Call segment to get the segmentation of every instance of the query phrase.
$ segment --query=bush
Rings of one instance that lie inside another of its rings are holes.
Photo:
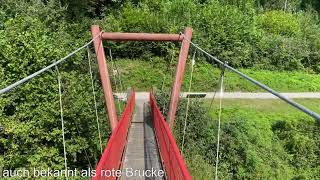
[[[259,12],[254,10],[254,2],[250,1],[217,1],[217,0],[201,2],[176,0],[168,2],[142,1],[135,3],[127,2],[119,10],[113,11],[99,22],[106,31],[139,32],[150,32],[179,33],[187,26],[193,26],[193,41],[197,43],[211,54],[224,61],[228,61],[232,66],[245,68],[252,67],[271,70],[309,70],[318,72],[319,67],[318,54],[318,37],[319,27],[316,13],[312,13],[312,11],[295,13],[278,10],[271,10]],[[115,49],[114,54],[118,57],[124,57],[149,59],[153,56],[159,56],[166,57],[168,61],[173,47],[179,48],[179,44],[175,43],[151,43],[132,42],[122,43],[111,43],[110,46]],[[207,59],[209,63],[214,63],[211,59]]]
[[[266,1],[234,0],[187,1],[183,0],[167,1],[99,1],[93,0],[89,2],[69,0],[52,0],[48,1],[36,0],[20,1],[2,0],[0,7],[0,87],[4,87],[36,71],[62,57],[84,43],[90,36],[90,24],[97,23],[106,31],[180,33],[186,25],[194,28],[193,40],[210,53],[237,68],[246,68],[267,69],[272,71],[261,71],[243,70],[251,75],[273,87],[283,90],[319,90],[316,75],[306,75],[302,73],[293,73],[275,74],[274,70],[320,72],[320,41],[319,14],[312,9],[319,11],[319,1],[291,1],[285,11],[281,11],[284,2],[271,3]],[[302,124],[296,124],[282,120],[273,124],[266,119],[238,117],[222,124],[224,143],[221,149],[230,153],[220,155],[223,160],[220,173],[227,178],[267,178],[268,172],[275,178],[300,178],[319,179],[319,148],[318,128],[311,128],[315,135],[300,133],[294,133],[296,129],[310,130]],[[38,166],[63,169],[63,151],[61,135],[58,88],[56,71],[52,70],[14,90],[0,97],[0,168],[11,168]],[[70,168],[86,168],[89,158],[91,166],[99,160],[100,152],[93,108],[90,78],[88,72],[85,52],[80,52],[59,67],[62,76],[64,116],[66,131],[68,162]],[[137,70],[124,69],[129,72],[134,71],[135,75],[126,79],[125,84],[140,82],[142,88],[148,88],[152,85],[163,86],[158,79],[166,76],[163,87],[168,87],[172,80],[168,72],[159,70],[168,66],[172,53],[176,56],[179,51],[180,43],[155,43],[147,42],[111,43],[107,42],[107,46],[112,48],[115,57],[125,57],[143,59],[145,64],[138,62],[144,66]],[[213,169],[215,142],[216,121],[211,121],[202,106],[201,102],[192,101],[187,124],[186,146],[185,150],[186,156],[197,160],[187,159],[192,171],[196,173],[198,162],[203,163],[201,169],[210,171]],[[211,59],[206,59],[209,63],[200,63],[195,71],[195,80],[207,79],[211,81],[200,81],[196,86],[204,90],[212,89],[216,83],[207,83],[218,78],[210,72],[219,72],[211,67]],[[99,116],[105,142],[110,132],[105,112],[100,84],[96,72],[94,84],[97,90]],[[177,115],[177,121],[174,132],[178,143],[181,145],[185,106],[185,101],[181,101]],[[227,89],[238,90],[258,90],[230,75],[231,85],[227,85]],[[262,8],[255,8],[254,2],[259,2]],[[212,178],[211,171],[202,178]],[[167,62],[159,63],[165,58]],[[305,11],[297,12],[300,8]]]
[[[252,102],[230,100],[227,102],[224,101],[220,135],[220,150],[219,159],[218,176],[227,179],[294,179],[298,178],[313,179],[319,179],[319,171],[319,126],[315,124],[314,120],[280,102],[274,100]],[[216,157],[217,131],[218,123],[217,119],[218,111],[218,106],[215,101],[211,109],[208,108],[210,102],[192,99],[189,108],[189,114],[186,125],[185,141],[183,154],[188,167],[195,179],[205,179],[213,177]],[[182,143],[185,115],[186,99],[181,99],[178,108],[173,133],[181,151]],[[161,91],[157,91],[156,99],[164,114],[167,112],[169,93]],[[314,103],[309,103],[316,105],[318,101],[314,101]]]
[[[58,88],[56,71],[53,69],[0,97],[0,144],[1,150],[0,167],[6,169],[27,168],[37,167],[57,169],[64,169],[62,137]],[[77,39],[73,36],[72,25],[68,25],[60,13],[64,8],[59,9],[55,6],[46,5],[39,1],[31,1],[27,3],[15,4],[7,1],[1,8],[1,16],[4,20],[0,30],[0,67],[1,71],[0,82],[1,88],[6,86],[42,68],[63,57],[85,42],[85,38]],[[100,155],[100,150],[96,126],[90,76],[87,67],[87,61],[86,52],[82,51],[59,66],[62,79],[62,92],[65,127],[66,146],[68,163],[69,168],[85,169],[96,164]],[[106,121],[101,88],[95,79],[95,88],[98,92],[98,107],[104,142],[110,131]]]
[[[257,28],[261,29],[269,33],[276,34],[274,35],[294,36],[299,36],[301,33],[300,25],[298,17],[293,14],[284,12],[285,11],[268,11],[264,13],[257,16],[257,21],[256,19],[257,27]]]

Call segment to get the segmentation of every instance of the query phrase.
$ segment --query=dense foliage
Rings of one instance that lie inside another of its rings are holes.
[[[63,148],[60,115],[59,95],[58,90],[57,72],[54,67],[51,71],[47,72],[16,89],[0,97],[0,169],[39,168],[64,169]],[[40,1],[34,1],[26,3],[17,3],[13,1],[3,1],[0,6],[1,18],[0,39],[0,87],[2,88],[44,67],[66,55],[85,42],[85,38],[78,39],[83,35],[89,39],[89,34],[74,28],[74,25],[68,23],[64,20],[65,8],[61,8],[53,1],[46,4]],[[91,166],[93,169],[100,156],[100,150],[91,84],[86,51],[82,51],[58,68],[62,78],[62,94],[67,156],[69,169],[79,168],[85,169]],[[105,114],[101,89],[98,81],[95,77],[95,89],[98,90],[97,97],[101,129],[103,137],[103,146],[109,133],[109,128]],[[97,72],[97,66],[92,67]],[[97,73],[93,74],[97,78]]]
[[[252,68],[268,70],[295,70],[314,73],[320,72],[320,34],[319,19],[320,5],[318,0],[269,1],[265,0],[175,0],[171,1],[143,0],[24,0],[20,1],[8,0],[0,0],[0,89],[63,57],[90,39],[89,29],[92,24],[99,24],[106,31],[145,32],[162,32],[179,33],[186,25],[194,28],[193,39],[212,54],[238,68]],[[57,70],[53,69],[20,87],[0,97],[0,169],[10,169],[38,167],[60,169],[64,168],[57,75]],[[240,178],[265,178],[269,170],[279,167],[280,171],[275,171],[273,177],[283,177],[283,171],[293,177],[297,177],[294,171],[301,172],[301,177],[319,178],[318,170],[313,167],[319,167],[320,160],[308,161],[313,158],[319,158],[319,137],[308,133],[293,134],[291,130],[304,125],[288,123],[285,118],[274,124],[265,120],[261,124],[259,120],[233,119],[223,125],[224,148],[231,152],[244,152],[244,156],[222,156],[224,163],[221,173],[227,177]],[[70,169],[77,168],[85,169],[90,166],[94,167],[100,156],[100,150],[91,84],[86,51],[82,51],[58,67],[62,78],[62,92],[68,165]],[[188,128],[188,144],[197,144],[196,148],[186,147],[186,153],[190,154],[190,163],[206,168],[212,168],[214,143],[215,139],[213,135],[215,124],[209,120],[196,101],[190,110],[199,121],[187,122],[193,126]],[[175,58],[178,53],[179,44],[165,43],[149,43],[133,42],[131,43],[107,43],[106,46],[111,47],[115,57],[134,58],[147,61],[154,56],[170,61],[172,53]],[[110,133],[98,76],[96,64],[93,62],[94,84],[96,90],[101,131],[104,146]],[[270,137],[263,134],[256,139],[243,128],[250,128],[254,130],[254,125],[272,135],[278,144],[270,144]],[[266,163],[269,154],[258,155],[278,147],[275,157]],[[210,59],[198,68],[204,75],[211,67],[207,63],[213,63]],[[182,126],[177,124],[177,140],[181,142],[180,130]],[[258,148],[250,151],[246,148],[250,146]],[[165,81],[166,85],[172,82],[169,77]],[[211,170],[204,177],[212,177]],[[155,69],[163,64],[154,64]],[[233,169],[232,164],[237,164],[237,169]],[[311,91],[319,86],[312,85]],[[139,77],[146,75],[139,71]],[[152,83],[159,80],[150,78]],[[178,112],[183,112],[183,104]],[[253,146],[261,142],[261,147]],[[236,131],[228,132],[228,128]],[[198,169],[192,169],[195,174]],[[305,156],[299,156],[306,152]]]
[[[218,176],[223,179],[319,179],[320,175],[320,163],[319,134],[320,130],[319,125],[315,123],[313,119],[300,112],[297,111],[286,104],[276,100],[225,100],[223,104],[220,140],[220,146]],[[217,99],[210,108],[211,102],[203,102],[192,98],[189,109],[186,127],[184,123],[185,119],[186,100],[182,100],[179,105],[174,130],[174,134],[181,150],[182,148],[182,138],[185,137],[184,149],[183,153],[188,165],[195,179],[214,179],[215,168],[218,120],[217,116],[219,108]],[[157,96],[157,100],[161,108],[165,113],[167,110],[169,93],[158,91]],[[320,107],[318,106],[319,100],[308,100],[299,102],[304,104],[308,103],[311,108],[318,111]],[[187,128],[184,134],[184,127]]]
[[[192,26],[194,30],[193,35],[194,42],[198,43],[212,54],[223,60],[229,61],[233,66],[240,67],[250,67],[274,70],[306,70],[319,72],[319,47],[320,41],[319,37],[320,33],[318,14],[315,10],[303,8],[302,2],[289,3],[287,11],[281,10],[281,6],[273,8],[270,3],[261,2],[257,4],[253,0],[243,1],[221,1],[215,0],[202,2],[177,0],[175,1],[150,1],[135,3],[126,3],[120,9],[105,16],[100,22],[104,29],[114,31],[137,32],[170,32],[175,33],[183,30],[184,26]],[[168,54],[172,49],[171,45],[148,43],[128,43],[121,46],[126,48],[119,49],[117,55],[126,57],[130,56],[139,57],[143,55],[147,58],[151,55],[163,56]],[[306,7],[311,7],[312,2]],[[293,6],[294,4],[296,8],[288,8]],[[144,50],[148,50],[147,55]]]

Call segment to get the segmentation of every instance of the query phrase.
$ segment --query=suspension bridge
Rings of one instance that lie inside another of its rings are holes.
[[[34,73],[0,90],[0,95],[6,93],[54,67],[58,73],[58,78],[60,101],[61,123],[64,153],[64,160],[65,170],[68,170],[64,132],[64,127],[61,85],[61,78],[59,72],[58,65],[81,50],[89,47],[92,43],[95,50],[108,118],[112,131],[111,135],[105,147],[99,162],[96,166],[96,174],[91,178],[95,180],[102,179],[157,179],[188,180],[192,179],[181,153],[183,150],[184,138],[182,144],[182,149],[179,149],[171,130],[173,128],[178,104],[180,98],[188,98],[185,120],[188,118],[188,107],[191,95],[207,97],[210,94],[210,98],[215,98],[216,95],[220,97],[219,106],[219,119],[217,137],[216,162],[215,167],[216,174],[215,178],[218,179],[217,175],[219,160],[219,145],[220,125],[222,109],[222,100],[224,97],[223,87],[224,79],[224,71],[229,70],[235,73],[266,91],[274,97],[279,98],[290,105],[312,117],[320,124],[320,115],[297,103],[287,97],[288,94],[281,94],[232,67],[226,62],[221,61],[204,50],[199,46],[191,41],[192,33],[192,28],[187,27],[183,33],[176,34],[134,33],[121,33],[105,32],[100,30],[99,26],[94,25],[91,27],[92,39],[81,47],[72,52],[65,57]],[[136,91],[132,88],[128,94],[117,94],[128,101],[120,117],[118,117],[115,106],[114,95],[109,77],[108,67],[102,41],[164,41],[181,42],[181,47],[170,97],[169,109],[166,115],[162,113],[155,99],[155,93],[152,89],[149,93],[141,93],[137,96]],[[193,67],[195,63],[195,54],[193,54],[191,63],[192,67],[189,84],[188,93],[183,94],[180,91],[184,74],[190,46],[195,47],[195,52],[202,53],[216,62],[222,68],[217,90],[219,92],[202,94],[200,93],[192,95],[191,90]],[[94,87],[92,83],[92,87],[97,115],[97,108]],[[121,170],[129,170],[126,177]],[[90,73],[92,79],[92,71],[89,58]],[[183,130],[185,134],[186,123]],[[98,127],[100,137],[99,125]]]

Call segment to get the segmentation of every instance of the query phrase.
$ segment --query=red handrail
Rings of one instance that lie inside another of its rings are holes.
[[[128,102],[122,114],[122,116],[117,126],[114,131],[113,131],[102,156],[96,168],[95,175],[93,174],[92,180],[102,180],[106,179],[110,180],[112,179],[116,179],[118,175],[117,175],[116,171],[119,170],[121,163],[124,147],[126,146],[127,140],[126,142],[128,130],[131,121],[135,103],[135,93],[133,89],[132,92]]]
[[[150,93],[150,103],[153,113],[153,121],[159,148],[160,148],[160,152],[163,163],[166,173],[167,176],[169,180],[191,180],[192,178],[180,153],[172,133],[168,125],[165,121],[160,110],[156,103],[155,99],[152,93]]]

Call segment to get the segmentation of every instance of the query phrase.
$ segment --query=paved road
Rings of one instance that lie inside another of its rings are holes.
[[[224,99],[276,99],[279,98],[269,93],[254,93],[234,92],[226,92],[222,95]],[[283,95],[289,98],[294,99],[303,98],[320,99],[320,92],[299,92],[295,93],[280,93]],[[215,92],[195,92],[189,93],[191,94],[184,92],[180,93],[181,97],[187,97],[188,95],[191,97],[196,97],[209,98],[209,99],[213,97],[214,93]],[[149,97],[149,92],[137,92],[136,95],[136,99],[148,99]],[[115,93],[116,96],[120,98],[126,98],[126,94],[124,93]],[[216,93],[216,98],[220,97],[220,93]]]

